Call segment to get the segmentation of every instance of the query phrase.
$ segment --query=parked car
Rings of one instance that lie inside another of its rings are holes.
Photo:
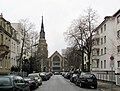
[[[97,86],[97,79],[95,75],[91,73],[87,73],[84,72],[80,73],[80,74],[77,79],[76,81],[76,85],[79,85],[81,88],[85,86],[93,86],[96,90]]]
[[[46,72],[46,74],[48,78],[48,81],[52,75],[52,73],[50,72]]]
[[[31,90],[33,90],[39,87],[38,82],[38,81],[32,78],[28,77],[24,77],[24,80],[29,83],[29,86]]]
[[[41,78],[39,73],[30,73],[32,74],[28,74],[28,77],[32,78],[38,81],[38,82],[39,87],[42,83],[42,78]]]
[[[75,83],[76,79],[76,78],[78,75],[79,74],[75,73],[71,75],[70,80],[71,82]]]
[[[43,81],[47,81],[48,79],[48,77],[45,72],[41,72],[40,74],[40,78],[41,77]]]
[[[0,76],[0,91],[30,91],[29,84],[26,82],[25,81],[21,76],[7,75],[9,76]]]
[[[69,79],[70,79],[70,72],[66,72],[64,76],[64,78]]]
[[[56,75],[60,75],[60,72],[55,72],[52,74]]]

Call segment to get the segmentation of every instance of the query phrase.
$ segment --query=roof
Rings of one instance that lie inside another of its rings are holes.
[[[61,56],[63,58],[61,54],[57,51],[55,51],[49,58],[53,57],[56,53],[57,54]]]
[[[113,13],[113,17],[114,17],[119,14],[117,13],[120,13],[120,8],[114,15]]]

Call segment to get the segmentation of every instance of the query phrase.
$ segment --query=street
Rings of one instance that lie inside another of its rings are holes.
[[[43,81],[43,83],[40,87],[39,85],[39,88],[34,91],[98,91],[98,90],[91,88],[81,88],[78,86],[77,86],[73,83],[71,83],[71,82],[60,75],[54,75],[47,81]]]

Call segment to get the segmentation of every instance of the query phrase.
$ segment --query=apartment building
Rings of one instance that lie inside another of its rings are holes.
[[[11,58],[11,44],[12,32],[13,34],[12,28],[10,22],[4,19],[2,13],[0,16],[0,72],[9,72],[10,70],[11,64],[10,66],[11,60],[10,56]]]
[[[120,10],[118,10],[115,14],[111,16],[107,16],[105,17],[103,22],[95,29],[95,35],[93,37],[92,58],[92,70],[93,72],[102,73],[107,73],[107,74],[113,70],[114,70],[114,72],[118,74],[119,72],[120,74]],[[110,57],[113,56],[114,58],[115,59],[111,61]]]
[[[12,27],[12,31],[11,42],[11,49],[10,47],[11,53],[10,51],[11,54],[10,59],[11,59],[10,63],[10,67],[14,66],[18,66],[18,57],[19,53],[18,55],[19,51],[19,48],[20,42],[17,38],[17,34],[18,34],[16,30]]]

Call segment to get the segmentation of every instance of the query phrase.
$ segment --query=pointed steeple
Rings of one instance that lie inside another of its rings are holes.
[[[42,20],[41,27],[41,31],[39,31],[44,33],[44,26],[43,21],[43,17],[42,15]]]
[[[43,39],[44,38],[45,40],[45,34],[43,21],[43,15],[42,18],[41,27],[40,36],[40,40],[42,38]]]

